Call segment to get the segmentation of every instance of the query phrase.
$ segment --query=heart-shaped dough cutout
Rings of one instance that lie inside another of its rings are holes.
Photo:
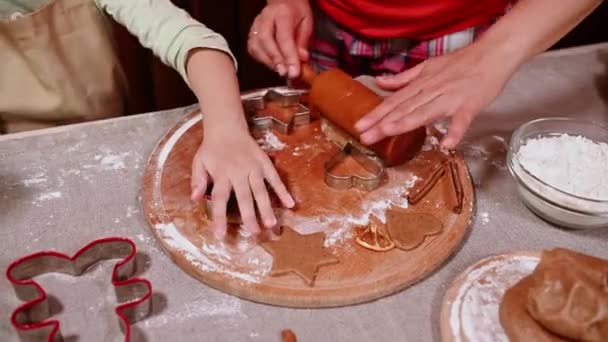
[[[443,227],[441,221],[432,215],[424,213],[411,213],[392,209],[387,212],[387,231],[396,248],[404,250],[412,250],[421,245],[426,237],[438,234],[442,231]]]

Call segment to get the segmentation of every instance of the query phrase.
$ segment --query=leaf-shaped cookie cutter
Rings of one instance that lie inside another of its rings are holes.
[[[296,126],[305,125],[310,123],[310,109],[301,104],[300,100],[303,94],[303,91],[291,91],[283,93],[270,88],[263,95],[242,99],[243,106],[248,120],[254,129],[258,129],[262,130],[272,128],[283,134],[289,134],[292,129]],[[278,104],[281,107],[297,107],[297,110],[292,117],[287,119],[283,118],[278,118],[269,112],[265,114],[264,110],[270,102]]]
[[[384,166],[380,159],[374,156],[368,155],[355,147],[350,143],[346,143],[342,149],[325,163],[325,183],[332,188],[344,190],[354,188],[366,191],[372,191],[380,186],[384,172]],[[367,171],[371,174],[370,176],[348,175],[336,175],[333,171],[341,162],[349,156],[353,158],[358,163]]]
[[[10,264],[6,272],[6,276],[13,286],[17,297],[26,302],[13,311],[11,318],[11,323],[17,331],[22,341],[63,341],[59,321],[55,319],[48,320],[51,315],[51,309],[47,294],[44,290],[33,278],[44,273],[62,273],[78,277],[99,261],[115,259],[120,259],[115,265],[112,272],[111,282],[114,287],[118,305],[115,309],[124,337],[124,341],[129,341],[131,334],[131,324],[147,316],[151,310],[152,285],[148,280],[139,278],[130,278],[136,272],[136,245],[128,238],[112,237],[96,240],[83,247],[72,256],[53,251],[44,251],[29,255],[19,259]]]

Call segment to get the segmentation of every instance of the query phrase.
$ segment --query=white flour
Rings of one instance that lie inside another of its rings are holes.
[[[53,191],[51,192],[49,192],[43,193],[37,196],[36,199],[38,201],[44,201],[61,198],[62,197],[62,193],[61,192]]]
[[[527,140],[520,148],[517,154],[518,160],[522,166],[532,174],[544,182],[564,192],[585,198],[599,200],[608,200],[608,143],[597,143],[584,137],[564,135]]]
[[[30,187],[37,184],[46,183],[48,180],[45,173],[40,172],[33,175],[29,178],[22,181],[22,184],[26,187]]]
[[[488,224],[490,220],[490,216],[488,212],[482,212],[480,215],[481,220],[482,224],[483,225],[484,225]]]
[[[455,342],[481,342],[490,341],[497,342],[509,342],[499,321],[499,306],[505,291],[534,270],[539,260],[538,258],[529,256],[519,256],[521,257],[491,261],[478,268],[474,269],[475,265],[469,268],[467,277],[463,282],[451,306],[450,319],[450,327]]]
[[[221,296],[221,300],[215,300],[208,298],[201,298],[190,300],[179,306],[169,307],[169,311],[163,312],[163,315],[157,315],[147,319],[142,323],[145,328],[159,328],[167,324],[178,325],[188,320],[203,320],[217,317],[223,320],[232,318],[243,317],[248,317],[241,311],[241,300],[235,297],[229,296]]]
[[[225,251],[220,251],[213,246],[205,245],[201,248],[196,246],[179,232],[177,228],[172,222],[168,224],[158,224],[154,227],[161,235],[163,241],[173,248],[182,252],[187,260],[193,265],[198,267],[203,271],[220,273],[248,282],[259,283],[262,276],[266,275],[270,269],[270,265],[265,264],[258,270],[248,273],[232,270],[229,257],[224,258],[226,262],[217,261],[217,254],[228,253]]]
[[[273,130],[268,129],[263,132],[263,137],[257,140],[257,141],[261,148],[265,151],[276,151],[284,149],[287,146],[271,131]]]

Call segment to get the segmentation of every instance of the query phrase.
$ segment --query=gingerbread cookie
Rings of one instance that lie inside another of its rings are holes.
[[[422,244],[427,236],[435,235],[440,233],[443,227],[441,221],[432,215],[423,213],[410,213],[396,209],[387,210],[387,231],[391,239],[397,248],[404,250],[413,250]]]
[[[288,227],[282,227],[282,232],[281,237],[277,240],[264,242],[260,245],[273,256],[273,264],[270,273],[271,276],[278,276],[290,273],[294,273],[304,280],[308,285],[312,286],[314,282],[319,267],[338,263],[340,261],[335,257],[323,246],[325,238],[325,234],[321,232],[306,235],[302,235]]]

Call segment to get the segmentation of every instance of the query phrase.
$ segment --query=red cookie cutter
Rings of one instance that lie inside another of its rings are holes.
[[[111,237],[96,240],[88,244],[75,253],[72,257],[53,251],[44,251],[29,255],[19,259],[10,264],[6,272],[6,276],[13,286],[18,298],[26,302],[13,311],[11,318],[11,323],[17,331],[22,341],[40,341],[45,339],[50,342],[63,340],[60,330],[60,324],[58,320],[47,320],[51,314],[47,293],[32,278],[45,273],[62,273],[78,277],[99,261],[116,259],[120,259],[113,268],[111,281],[119,304],[115,309],[125,340],[129,341],[131,332],[130,325],[148,315],[151,310],[152,285],[148,280],[139,278],[130,278],[136,271],[135,263],[136,247],[133,241],[126,238]]]

